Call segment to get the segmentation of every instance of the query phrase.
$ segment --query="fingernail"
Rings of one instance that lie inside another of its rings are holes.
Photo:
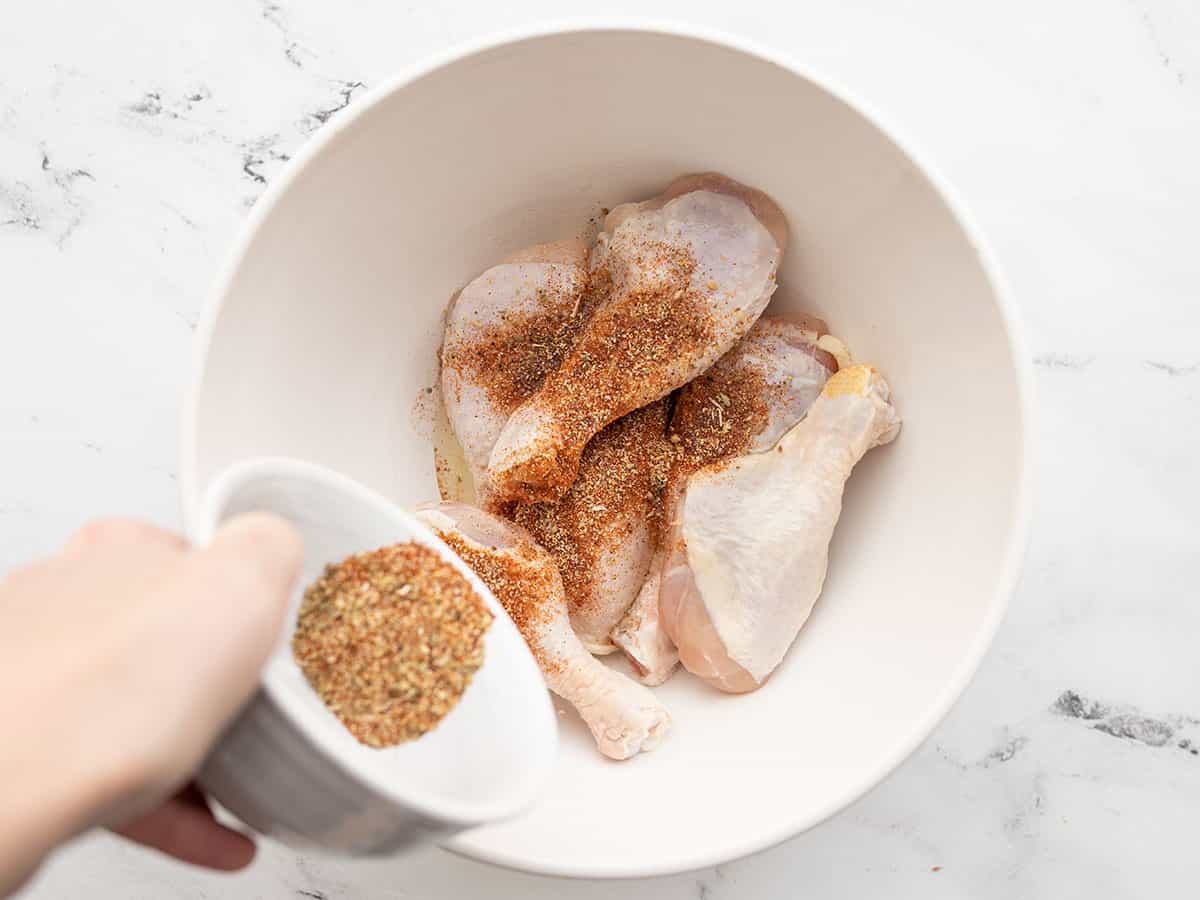
[[[275,589],[286,591],[292,586],[299,574],[303,558],[303,541],[297,529],[283,518],[267,513],[255,512],[236,516],[221,527],[208,550],[224,555],[228,553],[256,566],[267,585]]]

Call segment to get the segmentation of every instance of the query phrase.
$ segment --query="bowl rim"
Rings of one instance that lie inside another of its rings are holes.
[[[529,698],[525,719],[530,723],[526,771],[518,791],[504,799],[461,801],[436,796],[423,785],[408,780],[400,784],[374,770],[361,768],[338,750],[345,738],[332,736],[329,729],[314,722],[312,714],[297,706],[282,679],[273,675],[269,657],[259,676],[259,688],[323,761],[377,797],[406,812],[414,812],[441,825],[460,830],[512,818],[528,810],[543,794],[557,759],[558,741],[557,717],[548,693],[544,689]],[[511,618],[489,588],[433,530],[413,514],[352,477],[312,462],[284,456],[256,456],[235,462],[216,473],[205,492],[197,518],[187,533],[195,544],[207,545],[223,521],[222,515],[230,500],[246,485],[269,475],[304,482],[338,492],[379,518],[386,519],[408,533],[408,539],[432,550],[465,578],[494,616],[491,627],[499,630],[519,650],[513,663],[523,671],[519,676],[534,688],[543,688],[542,674]]]
[[[477,848],[456,840],[445,845],[451,852],[518,871],[572,878],[638,878],[675,874],[717,865],[764,851],[823,823],[867,794],[900,766],[935,730],[967,688],[994,639],[1017,584],[1028,544],[1032,517],[1034,405],[1033,373],[1024,328],[994,253],[958,191],[924,151],[870,103],[815,66],[795,60],[789,54],[719,28],[670,19],[621,15],[562,18],[498,30],[426,55],[368,90],[356,103],[310,138],[265,189],[240,229],[204,305],[195,330],[190,376],[181,409],[178,483],[185,526],[196,521],[202,500],[196,480],[198,407],[203,376],[215,325],[253,237],[301,172],[358,119],[393,94],[425,76],[488,51],[533,40],[587,33],[646,33],[703,43],[734,51],[778,67],[820,89],[862,117],[898,149],[929,184],[966,237],[990,287],[1007,339],[1017,392],[1021,448],[1012,521],[999,578],[986,615],[955,672],[883,763],[859,779],[840,798],[747,839],[726,841],[718,851],[679,853],[647,863],[532,865],[519,856]]]

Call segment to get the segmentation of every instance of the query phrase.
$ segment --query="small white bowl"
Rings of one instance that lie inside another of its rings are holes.
[[[356,102],[294,159],[258,202],[198,328],[196,381],[183,418],[180,473],[185,516],[192,522],[213,473],[247,455],[284,454],[314,460],[349,474],[405,506],[436,498],[428,428],[411,410],[434,377],[443,308],[453,291],[506,254],[532,243],[575,235],[606,206],[652,195],[677,174],[715,169],[767,191],[781,204],[793,228],[773,312],[804,310],[823,316],[860,359],[876,363],[892,385],[905,428],[894,445],[871,452],[850,481],[823,597],[781,668],[761,691],[727,698],[680,674],[657,691],[673,714],[674,730],[660,749],[619,765],[601,759],[574,714],[564,713],[561,754],[546,799],[520,819],[463,833],[448,844],[455,851],[529,871],[574,876],[645,876],[711,865],[767,847],[828,818],[877,783],[923,741],[963,691],[995,632],[1019,570],[1029,513],[1029,363],[1011,310],[983,241],[942,178],[841,92],[798,65],[726,38],[670,28],[555,26],[488,41],[417,66]]]
[[[287,459],[256,459],[234,465],[215,478],[192,530],[193,541],[205,545],[223,521],[242,512],[268,511],[288,519],[301,531],[305,544],[303,570],[289,607],[284,631],[263,672],[261,689],[218,743],[204,764],[199,781],[220,803],[258,831],[291,842],[354,854],[376,854],[445,838],[463,829],[512,817],[529,807],[546,784],[557,747],[557,724],[540,673],[523,639],[492,594],[461,560],[415,518],[349,478],[308,463]],[[317,696],[293,658],[290,644],[304,587],[317,578],[326,566],[355,553],[409,540],[429,546],[463,573],[496,616],[486,634],[484,660],[458,704],[430,732],[408,743],[376,750],[358,742]]]

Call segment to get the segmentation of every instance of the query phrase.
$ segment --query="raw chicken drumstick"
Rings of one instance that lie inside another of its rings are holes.
[[[513,516],[554,559],[562,578],[572,627],[588,650],[598,654],[616,651],[609,634],[628,609],[646,577],[658,533],[661,498],[672,456],[666,436],[667,402],[661,399],[610,424],[590,441],[584,451],[576,481],[558,502],[519,505]]]
[[[540,385],[546,373],[556,366],[571,344],[581,320],[581,308],[588,280],[586,265],[587,245],[581,241],[563,241],[531,246],[491,268],[469,283],[452,299],[445,315],[445,332],[440,353],[442,395],[449,422],[466,459],[480,504],[490,508],[492,497],[487,478],[487,463],[496,440],[513,410]]]
[[[552,554],[562,576],[573,627],[592,652],[612,652],[609,631],[626,611],[644,580],[658,528],[649,521],[660,510],[659,495],[665,482],[669,454],[665,433],[666,403],[662,400],[622,417],[595,436],[586,447],[576,482],[559,502],[527,505],[512,510],[494,501],[487,487],[486,459],[509,412],[532,392],[565,352],[595,300],[592,292],[582,292],[585,247],[580,241],[533,246],[483,274],[464,288],[447,309],[446,333],[441,356],[444,403],[451,426],[469,466],[479,505],[518,521]]]
[[[761,452],[773,446],[784,432],[804,417],[829,377],[838,367],[838,360],[823,344],[849,360],[840,342],[828,337],[825,322],[807,316],[791,321],[764,315],[724,357],[680,392],[671,421],[670,436],[675,451],[659,522],[665,531],[677,516],[677,506],[688,477],[703,467],[747,453]],[[612,634],[612,640],[625,652],[644,684],[658,685],[667,679],[679,660],[675,645],[659,624],[659,591],[668,542],[656,539],[656,552],[636,599]]]
[[[520,630],[539,664],[549,689],[573,705],[591,731],[601,752],[614,759],[624,759],[657,746],[670,727],[670,717],[648,689],[604,665],[589,653],[570,627],[560,576],[550,556],[520,527],[465,504],[444,503],[418,510],[418,514],[486,583]]]
[[[660,592],[660,613],[663,625],[676,644],[684,667],[722,690],[741,693],[760,687],[780,662],[818,599],[826,575],[828,548],[841,508],[844,485],[854,466],[869,449],[894,439],[901,423],[891,403],[889,386],[871,366],[852,364],[829,379],[805,418],[786,433],[772,450],[703,469],[688,478],[671,536]]]
[[[593,280],[611,281],[611,296],[597,307],[572,348],[538,388],[510,417],[493,446],[488,466],[491,487],[503,500],[552,501],[562,496],[575,479],[583,449],[592,436],[618,417],[668,394],[707,369],[753,325],[774,292],[776,271],[786,243],[787,225],[780,210],[766,195],[717,174],[678,178],[655,200],[620,206],[609,214],[593,254]]]

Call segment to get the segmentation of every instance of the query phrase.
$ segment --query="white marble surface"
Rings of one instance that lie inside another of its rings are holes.
[[[792,53],[846,84],[910,137],[957,185],[995,245],[1029,329],[1039,388],[1037,513],[1025,575],[1005,624],[977,679],[945,723],[892,778],[830,823],[764,854],[712,870],[639,884],[568,883],[502,871],[439,853],[401,862],[357,864],[314,859],[269,846],[249,872],[231,878],[199,873],[98,835],[62,852],[27,892],[28,898],[601,898],[981,897],[1126,898],[1193,895],[1200,885],[1196,811],[1200,799],[1200,228],[1200,9],[1193,0],[1017,0],[999,5],[940,0],[827,0],[785,5],[763,0],[610,0],[601,12],[661,15],[719,26]],[[85,3],[47,1],[7,6],[0,34],[0,392],[0,569],[56,546],[76,523],[97,513],[127,512],[177,524],[175,411],[187,371],[192,328],[213,273],[254,198],[307,136],[362,91],[413,58],[490,31],[574,12],[562,2],[460,3],[455,11],[385,0],[345,4],[313,0]]]

